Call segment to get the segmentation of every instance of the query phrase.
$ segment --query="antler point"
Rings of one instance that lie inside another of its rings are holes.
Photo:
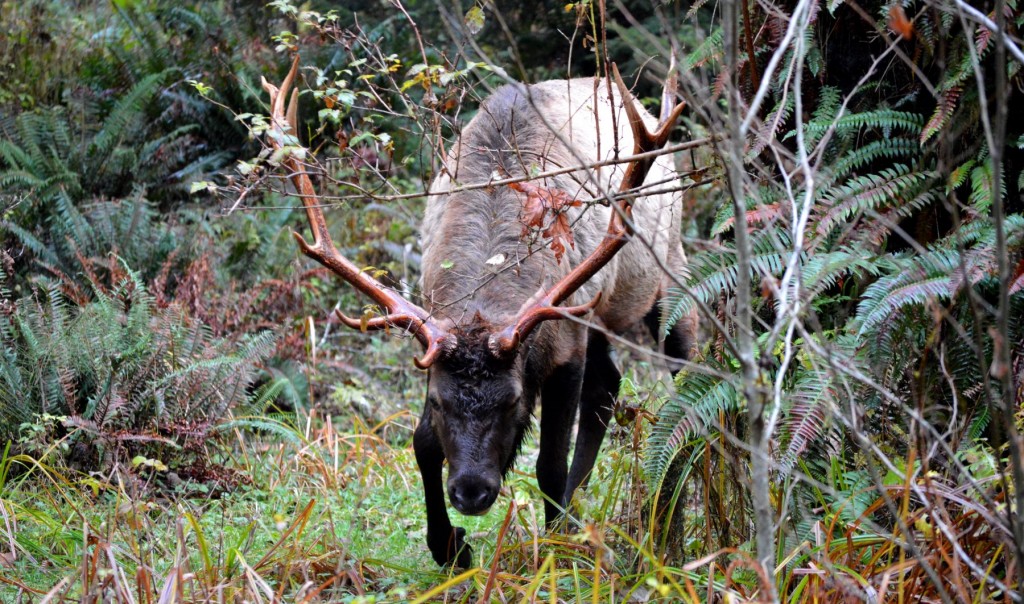
[[[300,248],[307,254],[314,250],[315,246],[309,244],[299,232],[293,230],[292,234]]]

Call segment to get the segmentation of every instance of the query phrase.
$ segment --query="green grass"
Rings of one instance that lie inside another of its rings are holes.
[[[255,435],[235,430],[213,455],[230,485],[179,483],[170,471],[120,466],[103,477],[53,469],[23,456],[4,459],[9,473],[0,497],[5,522],[0,586],[3,602],[76,601],[92,595],[108,601],[229,601],[235,597],[256,601],[414,601],[419,598],[473,601],[484,597],[602,601],[637,590],[672,589],[661,567],[644,559],[637,541],[645,535],[632,427],[613,429],[590,486],[574,503],[575,528],[547,533],[543,528],[543,506],[532,472],[536,449],[532,440],[491,511],[482,517],[462,517],[452,511],[454,523],[467,529],[478,567],[464,573],[437,568],[426,549],[421,484],[411,447],[412,415],[402,411],[371,427],[354,415],[328,418],[316,413],[276,418],[292,433]]]

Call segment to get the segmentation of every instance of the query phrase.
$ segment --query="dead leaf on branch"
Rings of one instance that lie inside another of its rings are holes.
[[[583,203],[561,189],[550,189],[531,182],[509,183],[510,188],[526,195],[522,208],[523,238],[534,228],[543,228],[540,235],[551,240],[550,247],[555,254],[556,262],[560,263],[566,250],[565,243],[574,249],[574,241],[566,210],[571,207],[579,207]],[[551,215],[550,222],[545,226],[547,215]]]

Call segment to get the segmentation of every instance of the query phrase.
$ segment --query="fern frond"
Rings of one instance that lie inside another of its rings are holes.
[[[875,256],[867,251],[857,247],[849,247],[845,246],[831,252],[820,252],[809,256],[802,265],[800,279],[809,299],[813,300],[817,296],[836,285],[840,279],[854,274],[871,275],[878,275],[880,270]]]
[[[236,429],[242,429],[254,432],[264,432],[281,437],[296,447],[301,447],[305,444],[299,432],[295,428],[284,423],[265,417],[242,417],[223,422],[213,426],[213,432],[226,432]]]
[[[777,221],[781,221],[785,218],[782,213],[782,204],[778,202],[758,202],[755,198],[747,201],[752,203],[746,213],[746,221],[748,225],[757,226],[769,224]],[[725,204],[724,208],[719,213],[712,227],[711,235],[716,236],[732,230],[735,220],[732,204]]]
[[[659,489],[670,464],[681,448],[689,439],[715,430],[721,413],[731,413],[740,410],[740,399],[732,381],[731,369],[709,361],[709,367],[721,375],[715,376],[702,373],[680,373],[677,377],[677,396],[669,400],[658,413],[658,420],[652,428],[645,458],[645,467],[647,478],[653,490]]]
[[[780,447],[783,452],[780,457],[781,469],[784,475],[790,471],[810,444],[822,437],[835,400],[835,393],[832,387],[832,380],[825,371],[801,371],[794,385],[786,391],[786,408],[779,430]]]
[[[16,224],[9,222],[0,222],[0,226],[16,239],[21,245],[28,249],[39,258],[54,265],[59,262],[58,258],[51,248],[41,241],[33,234]]]
[[[33,165],[33,161],[27,152],[17,145],[12,140],[6,139],[0,139],[0,158],[8,169],[14,170],[27,171],[29,166]]]
[[[119,142],[136,133],[129,133],[130,128],[139,126],[144,118],[145,109],[159,90],[168,72],[160,72],[151,74],[135,84],[127,94],[118,100],[114,107],[104,120],[102,128],[93,139],[88,153],[101,161],[110,156],[113,149]]]
[[[971,192],[969,196],[969,202],[972,209],[980,215],[987,215],[991,207],[992,201],[992,189],[993,179],[991,162],[986,160],[980,160],[971,171]],[[1005,200],[1007,193],[1006,178],[1000,180],[1001,187],[1000,194]]]
[[[902,137],[892,137],[877,140],[864,145],[859,145],[849,150],[843,155],[829,165],[824,167],[822,177],[818,185],[820,190],[828,190],[837,180],[848,177],[859,170],[882,159],[895,161],[900,159],[909,160],[916,158],[920,153],[920,147],[913,139]]]
[[[687,72],[716,60],[720,57],[724,47],[723,42],[723,38],[724,34],[722,28],[716,28],[696,47],[691,50],[687,53],[682,66],[683,72]]]
[[[731,291],[735,288],[738,272],[737,257],[733,244],[725,243],[718,249],[697,254],[690,259],[685,280],[689,293],[679,288],[671,288],[665,298],[663,309],[666,325],[674,324],[695,307],[698,301],[707,304],[718,298],[721,293]],[[791,242],[787,233],[780,230],[765,230],[755,233],[752,243],[752,256],[749,263],[753,277],[780,276],[786,263],[785,251],[791,247]]]
[[[877,174],[855,177],[843,184],[826,191],[822,196],[820,209],[816,207],[816,231],[819,237],[827,237],[836,226],[847,221],[854,215],[869,209],[875,209],[887,205],[897,205],[912,190],[934,176],[930,172],[917,171],[904,164],[898,164]]]
[[[966,180],[970,174],[976,163],[976,159],[969,159],[953,170],[950,175],[949,182],[947,186],[947,193],[951,192],[962,185]]]
[[[956,108],[963,89],[959,86],[952,86],[941,93],[939,97],[935,111],[923,129],[920,136],[920,144],[923,145],[932,137],[940,131],[948,122]]]
[[[836,132],[841,133],[855,131],[863,128],[881,130],[885,136],[892,136],[893,131],[903,131],[916,134],[920,131],[923,121],[920,115],[915,113],[898,111],[891,109],[880,109],[878,110],[845,115],[835,121]],[[825,133],[831,124],[813,121],[807,124],[806,128],[809,133]]]
[[[962,442],[967,443],[971,443],[975,442],[982,437],[991,420],[991,412],[988,405],[979,405],[973,417],[972,417],[967,430],[966,437]]]
[[[906,306],[920,304],[931,298],[948,299],[954,294],[959,282],[975,283],[986,273],[983,255],[965,254],[963,259],[957,250],[933,249],[924,255],[907,257],[897,262],[901,270],[881,278],[866,289],[857,308],[857,315],[852,324],[853,328],[861,335],[893,314]],[[960,266],[962,260],[968,273],[963,276]]]
[[[753,141],[746,157],[747,162],[758,156],[770,143],[774,141],[778,132],[787,122],[792,113],[794,106],[794,102],[791,96],[787,96],[783,102],[776,105],[753,134]]]

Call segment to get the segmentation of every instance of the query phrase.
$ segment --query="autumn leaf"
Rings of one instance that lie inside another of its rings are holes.
[[[477,34],[483,29],[485,20],[484,11],[478,6],[474,6],[465,14],[464,21],[471,34],[475,36]]]
[[[574,249],[574,241],[572,232],[567,217],[565,213],[557,213],[548,228],[542,231],[542,236],[551,239],[550,247],[555,254],[556,262],[560,264],[562,258],[565,252],[565,246],[563,241],[567,241],[570,247]]]
[[[1021,260],[1015,268],[1014,273],[1010,281],[1009,290],[1009,294],[1013,295],[1024,289],[1024,260]]]
[[[914,26],[913,21],[908,18],[904,9],[899,3],[891,5],[889,12],[889,26],[890,30],[908,40],[912,38],[914,33]]]
[[[541,236],[551,239],[550,247],[555,254],[556,262],[560,263],[566,249],[565,243],[574,248],[573,236],[565,210],[571,207],[577,207],[583,204],[561,189],[549,189],[531,182],[509,183],[510,188],[525,195],[521,219],[524,226],[522,236],[524,237],[534,228],[543,228]],[[551,214],[550,223],[546,223],[547,214]]]

